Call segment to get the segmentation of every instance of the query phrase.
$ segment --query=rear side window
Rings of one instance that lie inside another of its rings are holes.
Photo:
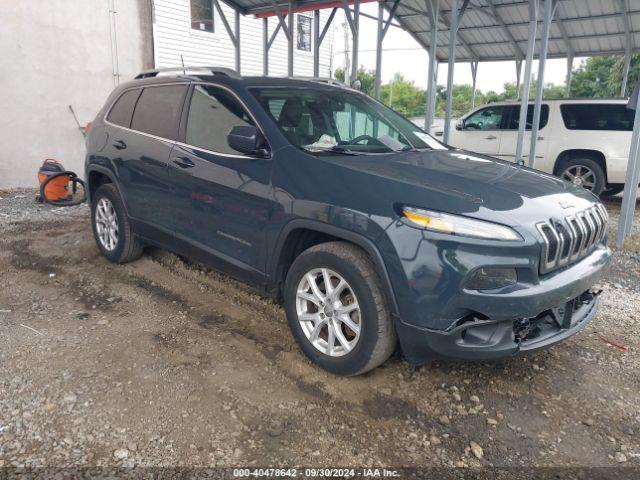
[[[129,128],[131,123],[132,114],[137,100],[140,95],[141,89],[127,90],[119,97],[111,109],[107,117],[107,121],[117,125]]]
[[[165,86],[150,87],[144,88],[136,105],[131,124],[132,129],[157,136],[169,139],[175,139],[177,134],[178,126],[183,100],[187,87],[184,85],[169,85]]]
[[[629,131],[633,131],[634,116],[634,112],[626,108],[626,104],[597,104],[565,104],[560,107],[563,120],[566,128],[572,130],[588,130]]]
[[[198,85],[194,88],[189,109],[186,128],[186,143],[190,145],[215,152],[231,154],[239,154],[227,144],[227,135],[234,126],[253,126],[254,122],[240,103],[232,94],[218,87],[207,85]]]
[[[505,129],[508,130],[518,130],[519,124],[520,106],[509,106],[510,114],[509,119]],[[543,129],[547,125],[549,117],[549,106],[545,104],[542,104],[539,125],[539,129]],[[526,130],[531,130],[533,123],[533,119],[534,105],[528,105],[526,121]]]

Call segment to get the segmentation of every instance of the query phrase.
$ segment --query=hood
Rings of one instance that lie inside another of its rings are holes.
[[[382,191],[393,197],[395,203],[400,203],[512,224],[528,223],[556,216],[566,216],[589,207],[597,200],[593,194],[558,178],[539,171],[504,161],[462,150],[444,150],[417,152],[398,152],[385,155],[370,155],[326,158],[330,161],[338,162],[344,167],[357,170],[370,176],[386,180]]]

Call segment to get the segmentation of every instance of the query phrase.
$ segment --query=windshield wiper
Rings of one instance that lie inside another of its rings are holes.
[[[326,152],[339,154],[346,155],[352,155],[356,156],[363,155],[367,154],[364,152],[359,152],[348,149],[343,147],[337,146],[334,146],[327,148],[307,149],[312,152]]]

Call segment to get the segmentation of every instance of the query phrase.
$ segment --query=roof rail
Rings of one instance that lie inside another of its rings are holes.
[[[164,73],[176,73],[187,74],[191,72],[205,72],[214,75],[222,75],[238,79],[242,77],[234,70],[229,68],[213,66],[181,66],[175,67],[162,68],[144,71],[135,76],[136,79],[152,78]]]
[[[293,76],[288,78],[299,80],[312,81],[321,83],[325,83],[329,85],[337,86],[345,88],[351,88],[347,84],[339,80],[331,78],[325,77],[300,76],[299,76]]]

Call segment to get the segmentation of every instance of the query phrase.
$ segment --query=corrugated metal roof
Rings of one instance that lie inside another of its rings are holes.
[[[551,29],[548,53],[548,58],[563,58],[571,54],[575,57],[624,53],[626,42],[625,17],[628,21],[633,52],[640,51],[640,0],[560,0]],[[470,0],[459,26],[456,50],[456,61],[484,61],[511,60],[523,57],[527,44],[529,17],[528,0]],[[430,29],[425,0],[401,0],[396,12],[396,21],[427,49],[429,45]],[[440,0],[440,9],[437,42],[437,58],[445,62],[448,56],[449,28],[452,0]],[[270,0],[222,0],[245,14],[253,14],[273,10],[274,3]],[[295,4],[299,7],[327,4],[329,0],[298,0]],[[277,0],[276,5],[286,9],[287,2]],[[385,6],[390,10],[394,0],[387,0]]]

